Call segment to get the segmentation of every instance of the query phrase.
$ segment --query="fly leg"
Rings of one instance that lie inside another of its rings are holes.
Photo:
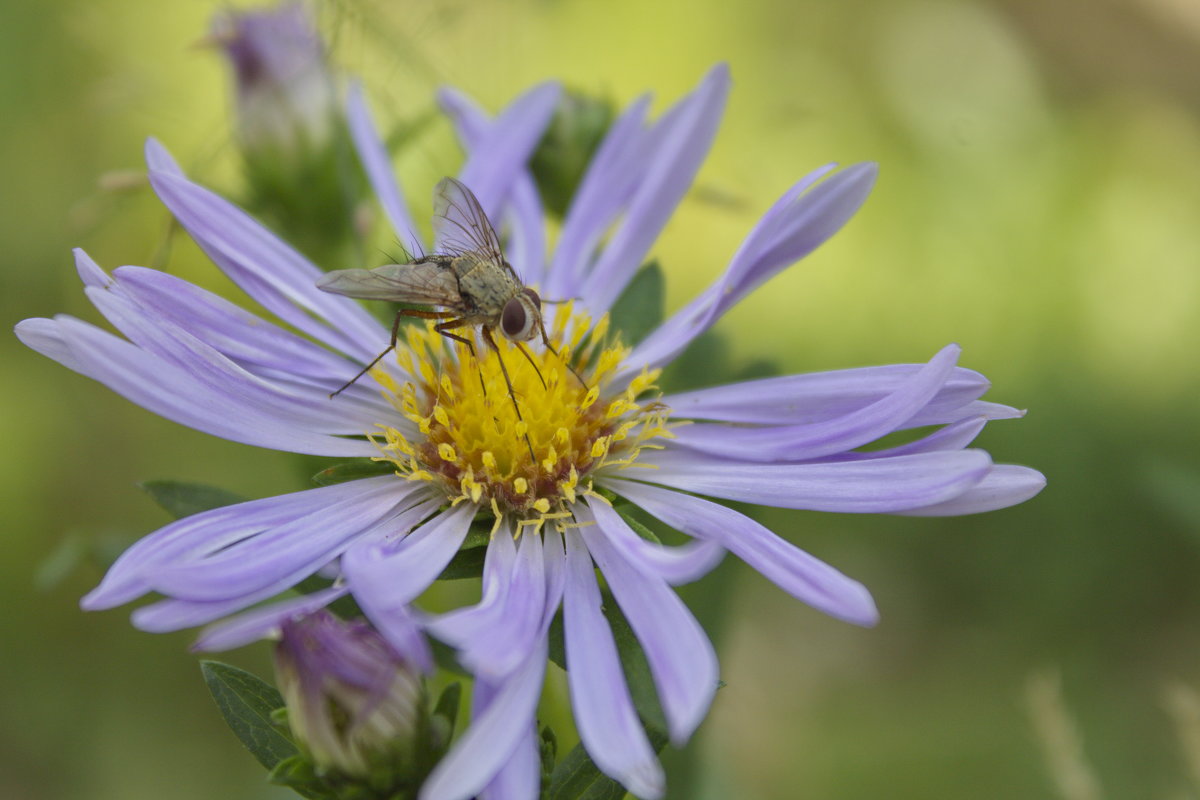
[[[563,360],[558,351],[556,351],[550,342],[543,323],[538,319],[539,329],[544,346],[557,358],[562,361],[577,379],[585,391],[589,388],[584,380],[570,363]],[[542,301],[546,303],[551,301]]]
[[[496,354],[518,421],[524,422],[517,402],[514,389],[508,372],[500,352],[492,336],[490,328],[483,326],[481,328],[483,337],[486,343]],[[527,430],[524,436],[532,463],[536,466],[536,459]]]
[[[428,311],[416,309],[401,309],[397,311],[392,327],[390,339],[388,347],[377,356],[365,367],[346,383],[329,395],[330,400],[352,385],[361,377],[374,367],[381,359],[396,347],[401,320],[406,317],[421,319],[443,319],[454,316],[453,312],[433,311]]]
[[[485,399],[487,395],[486,385],[482,373],[481,364],[473,342],[465,337],[451,332],[453,329],[460,328],[470,323],[466,318],[448,319],[436,325],[434,329],[441,335],[465,345],[471,356],[476,362],[478,374],[482,391]],[[453,316],[451,313],[445,316]]]

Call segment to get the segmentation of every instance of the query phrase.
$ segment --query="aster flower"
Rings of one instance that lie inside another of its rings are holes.
[[[210,40],[220,47],[229,62],[235,92],[237,133],[241,144],[249,151],[280,150],[291,153],[306,148],[319,149],[330,142],[338,112],[334,82],[327,63],[324,45],[301,3],[290,3],[251,11],[225,11],[214,18]]]
[[[391,765],[393,772],[403,772],[407,761],[412,761],[414,741],[421,721],[423,691],[416,659],[401,654],[365,621],[346,622],[323,610],[310,615],[284,619],[280,625],[280,639],[275,651],[276,676],[288,709],[288,726],[316,764],[351,778],[369,778],[382,762]]]
[[[303,335],[292,333],[174,277],[132,266],[106,274],[81,252],[76,259],[87,295],[128,340],[70,318],[24,321],[16,330],[26,344],[168,418],[237,441],[296,452],[385,460],[397,473],[216,509],[171,524],[129,548],[84,602],[85,609],[111,608],[154,590],[167,598],[136,610],[133,622],[146,630],[171,630],[213,622],[253,605],[336,563],[339,581],[323,595],[285,602],[315,606],[348,591],[388,640],[405,641],[419,624],[457,649],[462,663],[474,672],[473,723],[421,789],[424,800],[537,797],[539,773],[534,718],[547,660],[549,624],[562,607],[570,694],[582,742],[599,768],[644,799],[663,795],[663,773],[633,705],[602,605],[596,567],[644,649],[672,742],[685,742],[704,716],[719,682],[716,656],[704,632],[671,588],[705,575],[728,549],[790,594],[839,619],[870,626],[878,615],[867,589],[733,510],[703,497],[823,511],[931,515],[975,513],[1017,504],[1040,491],[1045,479],[1028,468],[993,464],[987,453],[967,447],[988,420],[1021,416],[1015,409],[982,401],[987,379],[956,364],[960,349],[947,345],[928,362],[782,377],[660,397],[655,386],[660,370],[747,293],[830,238],[861,206],[875,179],[875,166],[823,167],[795,184],[764,214],[714,284],[633,347],[608,334],[605,315],[629,283],[688,188],[714,137],[730,82],[723,65],[653,123],[647,123],[648,98],[636,100],[611,126],[571,203],[553,254],[547,258],[538,193],[524,166],[555,106],[558,86],[536,86],[492,120],[454,91],[441,97],[470,156],[459,176],[506,235],[506,257],[547,297],[579,298],[547,313],[554,353],[535,347],[530,364],[506,346],[475,359],[428,329],[411,328],[407,346],[331,401],[328,396],[381,349],[389,333],[355,302],[316,290],[317,269],[233,206],[189,180],[156,142],[147,147],[152,183],[164,202],[212,259],[259,304]],[[492,519],[479,603],[430,618],[409,607],[451,561],[478,516]],[[424,250],[359,92],[351,91],[347,113],[362,162],[398,237],[412,251]],[[640,537],[608,498],[629,500],[694,541],[669,548]],[[891,432],[929,426],[937,429],[907,444],[871,451],[861,449]],[[238,641],[248,629],[244,615],[209,632],[208,640]],[[498,358],[505,358],[524,420],[508,401]]]

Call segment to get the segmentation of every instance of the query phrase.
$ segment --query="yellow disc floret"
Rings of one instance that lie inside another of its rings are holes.
[[[644,372],[618,387],[612,381],[629,348],[605,342],[607,317],[592,328],[585,314],[572,314],[569,305],[560,313],[550,338],[555,352],[534,342],[525,354],[502,337],[495,337],[500,352],[476,345],[477,361],[465,345],[450,341],[428,326],[410,328],[407,349],[398,349],[399,364],[416,382],[397,385],[379,369],[372,374],[384,385],[388,399],[416,427],[417,435],[386,426],[373,438],[383,454],[408,479],[441,482],[455,502],[491,503],[495,509],[532,519],[563,511],[582,491],[590,489],[590,476],[598,469],[631,466],[642,447],[657,447],[647,440],[670,435],[666,427],[667,408],[656,402],[638,402],[654,388],[658,372]],[[513,385],[511,396],[504,375],[505,367]]]

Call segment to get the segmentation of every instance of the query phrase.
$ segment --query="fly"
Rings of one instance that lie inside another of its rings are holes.
[[[405,317],[438,321],[433,330],[464,345],[478,362],[474,341],[453,331],[477,327],[486,345],[496,354],[518,420],[523,420],[508,371],[492,334],[495,329],[516,346],[534,368],[545,388],[545,380],[524,343],[539,335],[546,349],[558,357],[546,334],[541,309],[542,301],[535,289],[525,286],[510,263],[504,258],[498,236],[474,194],[462,183],[446,176],[435,186],[433,226],[436,252],[404,264],[390,264],[370,269],[335,270],[321,277],[315,285],[323,291],[359,299],[373,299],[435,307],[443,310],[399,309],[396,314],[388,347],[341,388],[330,394],[331,399],[350,386],[396,347],[401,322]],[[532,458],[536,461],[527,432],[525,438]],[[586,383],[571,369],[582,385]]]

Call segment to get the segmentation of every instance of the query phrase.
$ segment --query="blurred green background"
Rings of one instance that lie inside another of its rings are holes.
[[[1050,478],[1044,494],[1020,507],[979,517],[923,520],[772,512],[765,520],[780,533],[870,586],[884,618],[876,630],[857,630],[798,604],[740,563],[721,567],[732,588],[720,641],[724,687],[692,747],[705,787],[672,798],[1061,797],[1045,758],[1071,742],[1049,743],[1033,719],[1076,726],[1092,780],[1107,797],[1200,798],[1166,689],[1200,685],[1200,369],[1200,6],[1187,0],[657,2],[337,2],[318,9],[338,66],[363,75],[377,116],[390,122],[427,113],[435,86],[453,83],[493,110],[530,83],[550,76],[624,103],[649,87],[663,109],[720,59],[731,62],[735,88],[711,158],[655,251],[668,271],[670,309],[714,278],[757,218],[795,179],[826,161],[878,160],[881,181],[862,213],[826,247],[742,304],[722,322],[737,364],[767,356],[789,371],[925,360],[949,340],[964,346],[963,362],[993,379],[991,399],[1029,409],[1025,420],[991,424],[980,441],[998,460],[1037,466]],[[5,338],[0,341],[0,478],[7,543],[0,564],[0,798],[283,798],[225,729],[201,682],[187,633],[159,637],[132,630],[125,610],[83,615],[76,600],[100,578],[89,566],[56,581],[42,564],[66,542],[122,543],[167,521],[134,484],[155,477],[210,482],[256,497],[301,487],[308,473],[292,457],[219,441],[163,421]],[[40,4],[4,3],[0,28],[1,301],[5,322],[65,312],[96,320],[75,279],[69,248],[84,245],[104,267],[151,262],[163,244],[168,216],[144,186],[112,190],[140,167],[143,137],[159,136],[201,180],[238,194],[225,72],[216,52],[196,47],[218,3],[60,0]],[[417,199],[459,159],[440,120],[397,163]],[[176,237],[167,268],[214,289],[227,285],[188,240]],[[266,675],[265,646],[229,657]]]

